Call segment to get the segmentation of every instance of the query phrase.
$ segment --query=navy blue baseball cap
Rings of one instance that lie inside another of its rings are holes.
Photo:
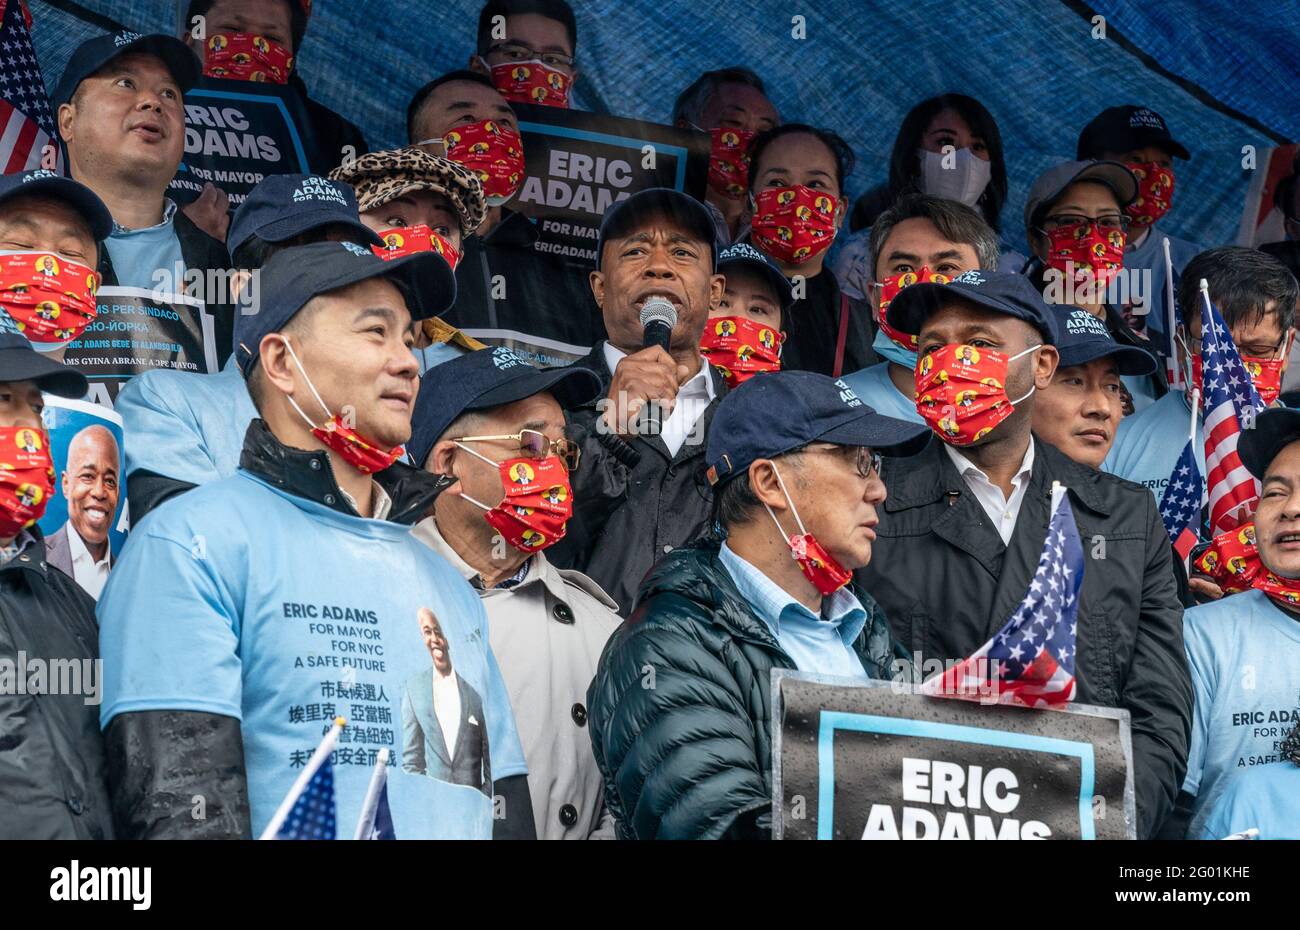
[[[54,108],[70,101],[80,83],[97,72],[114,59],[124,54],[133,53],[151,54],[162,60],[183,94],[195,85],[200,76],[201,66],[198,58],[192,50],[178,38],[162,34],[143,35],[129,30],[122,30],[115,33],[98,36],[83,42],[73,53],[51,99]]]
[[[42,391],[68,398],[77,399],[84,397],[88,390],[88,382],[84,375],[78,371],[36,351],[25,337],[16,333],[0,333],[0,383],[23,381],[34,381]]]
[[[445,311],[454,302],[456,290],[454,275],[443,257],[430,251],[385,261],[367,247],[348,242],[329,241],[288,248],[273,255],[260,271],[257,302],[251,313],[236,313],[234,332],[235,357],[246,378],[259,359],[259,345],[264,335],[280,331],[312,298],[374,278],[389,278],[405,287],[408,307],[413,320],[421,320]]]
[[[1253,428],[1242,430],[1238,441],[1238,453],[1242,463],[1251,474],[1262,481],[1271,462],[1287,445],[1300,440],[1300,410],[1281,407],[1265,409],[1255,419]]]
[[[983,308],[1028,322],[1040,331],[1046,344],[1055,345],[1059,337],[1056,321],[1042,295],[1027,277],[1014,273],[970,270],[956,276],[948,283],[927,282],[914,284],[902,289],[889,306],[889,321],[893,327],[904,333],[917,335],[925,321],[947,301],[957,298],[973,303]]]
[[[747,268],[763,275],[777,295],[782,312],[788,311],[795,301],[792,285],[772,260],[747,243],[734,244],[722,250],[717,259],[717,271],[725,275],[728,268]]]
[[[745,473],[754,460],[772,458],[818,441],[847,446],[867,446],[883,455],[902,456],[914,454],[923,448],[931,433],[929,426],[882,415],[863,402],[845,382],[812,372],[792,370],[757,374],[726,395],[715,412],[709,430],[706,449],[707,479],[715,486]]]
[[[535,368],[509,348],[495,347],[471,352],[430,368],[422,377],[412,421],[412,435],[406,447],[417,466],[422,466],[438,440],[450,425],[465,412],[489,409],[522,400],[545,391],[552,393],[562,409],[570,410],[593,401],[601,393],[601,381],[594,371],[577,365]]]
[[[1115,340],[1103,321],[1084,309],[1072,306],[1056,305],[1049,309],[1057,317],[1058,337],[1057,346],[1060,358],[1058,369],[1085,364],[1101,358],[1113,357],[1121,375],[1145,376],[1154,373],[1157,367],[1156,359],[1141,347],[1122,345]]]
[[[600,267],[605,243],[610,239],[622,237],[639,228],[652,218],[665,217],[672,219],[710,248],[714,269],[716,270],[719,259],[714,222],[711,214],[699,201],[687,194],[668,188],[648,188],[612,204],[605,212],[601,222],[596,249],[596,268]]]
[[[1107,151],[1121,153],[1153,145],[1182,160],[1189,159],[1188,149],[1173,138],[1163,118],[1151,109],[1130,104],[1105,109],[1083,128],[1077,142],[1077,159],[1099,159]]]
[[[284,174],[268,176],[252,189],[233,215],[227,237],[227,248],[231,255],[254,235],[268,242],[279,243],[327,225],[345,226],[358,243],[378,246],[383,244],[378,235],[360,220],[355,192],[350,185],[316,175]]]
[[[0,175],[0,204],[8,200],[22,196],[35,195],[50,197],[66,202],[86,220],[96,241],[103,241],[111,235],[113,228],[113,220],[110,212],[104,203],[91,189],[76,181],[59,175],[47,169],[37,169],[14,174]]]

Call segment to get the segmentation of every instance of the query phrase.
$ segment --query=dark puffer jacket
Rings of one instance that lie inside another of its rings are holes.
[[[718,543],[704,543],[675,551],[659,562],[640,589],[636,610],[608,642],[588,695],[589,722],[595,756],[604,778],[606,803],[616,820],[621,839],[770,838],[772,805],[770,704],[772,668],[796,668],[764,622],[747,605],[718,556]],[[870,677],[891,678],[892,663],[903,655],[892,641],[886,618],[869,595],[856,591],[869,617],[854,647]]]

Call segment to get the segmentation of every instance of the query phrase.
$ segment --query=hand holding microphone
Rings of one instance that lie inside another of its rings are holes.
[[[622,359],[613,374],[608,395],[609,404],[605,412],[606,425],[620,436],[639,435],[658,435],[662,427],[662,421],[669,416],[675,403],[678,386],[690,373],[685,366],[679,366],[668,352],[673,328],[677,321],[677,310],[666,298],[655,296],[647,300],[640,313],[640,320],[644,328],[643,349]]]

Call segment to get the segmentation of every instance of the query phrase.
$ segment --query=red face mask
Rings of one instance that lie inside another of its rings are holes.
[[[460,448],[499,470],[505,497],[498,505],[492,508],[462,494],[466,501],[485,510],[484,518],[516,550],[531,553],[547,548],[564,537],[568,520],[572,515],[572,489],[567,468],[559,456],[548,456],[543,459],[515,458],[496,463],[462,444],[456,443]]]
[[[729,386],[734,388],[758,372],[779,370],[783,336],[770,327],[746,318],[729,316],[708,319],[701,342],[701,352],[711,364],[718,368]]]
[[[710,131],[711,141],[710,166],[708,176],[709,187],[726,198],[734,200],[742,199],[747,194],[750,162],[748,146],[757,133],[750,131],[719,127]]]
[[[1163,167],[1151,162],[1144,163],[1125,163],[1138,179],[1138,194],[1134,202],[1125,207],[1125,211],[1135,225],[1148,226],[1160,220],[1171,209],[1174,184],[1174,174],[1171,168]]]
[[[490,67],[491,81],[498,91],[510,102],[525,103],[564,108],[568,107],[572,78],[563,72],[549,67],[538,59],[520,62],[507,62]]]
[[[1283,578],[1265,569],[1254,577],[1253,587],[1259,589],[1278,604],[1289,608],[1293,611],[1300,610],[1300,584],[1296,580]]]
[[[846,569],[822,547],[812,534],[807,533],[795,507],[784,486],[783,479],[774,468],[778,481],[799,527],[800,533],[787,536],[769,506],[764,505],[791,550],[792,557],[797,561],[804,576],[819,592],[824,598],[848,584],[853,574]]]
[[[386,243],[382,246],[372,246],[372,251],[387,262],[406,255],[417,254],[428,251],[433,251],[442,256],[455,272],[461,260],[460,252],[443,237],[423,224],[410,227],[398,227],[385,230],[377,234]]]
[[[923,266],[920,270],[887,277],[881,283],[881,292],[879,305],[880,315],[879,327],[892,341],[901,347],[915,352],[918,347],[917,336],[900,332],[887,323],[887,308],[902,289],[913,284],[930,282],[944,284],[951,280],[950,276],[932,272],[927,266]]]
[[[752,241],[768,255],[787,264],[800,264],[828,249],[835,237],[836,198],[801,185],[790,187],[765,189],[757,195],[755,211],[751,223]]]
[[[316,400],[329,419],[323,426],[316,426],[291,396],[287,395],[289,402],[311,428],[311,434],[362,474],[371,474],[382,471],[389,467],[404,454],[404,447],[400,446],[386,449],[371,441],[346,424],[341,416],[332,414],[307,375],[290,342],[286,338],[286,347]]]
[[[79,337],[94,319],[97,311],[95,296],[100,282],[100,274],[87,266],[67,260],[48,252],[15,252],[0,255],[0,307],[13,319],[22,334],[33,344],[65,343]]]
[[[979,441],[1011,413],[1016,405],[1032,394],[1034,389],[1015,401],[1008,399],[1005,388],[1009,363],[1040,347],[1033,346],[1011,357],[993,350],[966,345],[950,344],[918,359],[915,374],[917,410],[939,437],[953,446],[967,446]]]
[[[474,124],[458,127],[447,133],[443,138],[448,158],[463,165],[477,174],[482,182],[485,196],[489,204],[495,206],[505,203],[517,192],[525,176],[525,162],[521,137],[492,120],[485,120]]]
[[[44,513],[50,497],[54,492],[54,470],[49,445],[49,438],[44,430],[27,427],[0,427],[0,538],[13,538],[22,530],[34,524]]]
[[[292,70],[294,58],[286,47],[261,36],[247,33],[213,33],[207,40],[203,74],[209,77],[281,84],[287,83]]]
[[[1121,230],[1115,229],[1105,233],[1092,223],[1078,223],[1047,231],[1049,243],[1046,265],[1067,274],[1073,272],[1075,284],[1085,284],[1091,277],[1099,287],[1107,285],[1123,267],[1123,256],[1127,235]]]
[[[1193,563],[1193,567],[1199,572],[1212,578],[1227,595],[1251,589],[1262,568],[1258,555],[1254,523],[1250,522],[1214,537],[1209,547]]]
[[[1250,376],[1256,390],[1265,406],[1271,406],[1280,396],[1283,373],[1282,367],[1286,352],[1282,358],[1261,358],[1241,356],[1243,364]],[[1202,357],[1198,354],[1192,356],[1192,388],[1199,391],[1204,399]]]

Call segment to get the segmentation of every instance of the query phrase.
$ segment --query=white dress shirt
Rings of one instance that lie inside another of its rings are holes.
[[[433,672],[433,700],[435,713],[442,731],[447,749],[449,762],[453,760],[460,727],[461,703],[457,676],[453,668],[450,674],[444,677],[435,668]]]
[[[662,421],[660,437],[671,454],[675,457],[714,397],[715,392],[707,363],[702,358],[699,371],[683,385],[679,386],[675,405],[669,416]],[[604,356],[607,365],[612,374],[616,370],[618,363],[628,355],[607,341],[604,344]],[[702,443],[705,437],[701,434],[697,440]]]
[[[94,559],[75,527],[69,521],[67,530],[74,580],[97,601],[107,580],[110,571],[111,549],[106,547],[104,559],[98,561]]]
[[[991,481],[986,474],[950,444],[944,443],[944,448],[969,489],[981,505],[1005,544],[1009,545],[1020,509],[1030,481],[1034,456],[1034,444],[1031,438],[1019,469],[1012,481],[1012,493],[1008,498],[999,487]]]

